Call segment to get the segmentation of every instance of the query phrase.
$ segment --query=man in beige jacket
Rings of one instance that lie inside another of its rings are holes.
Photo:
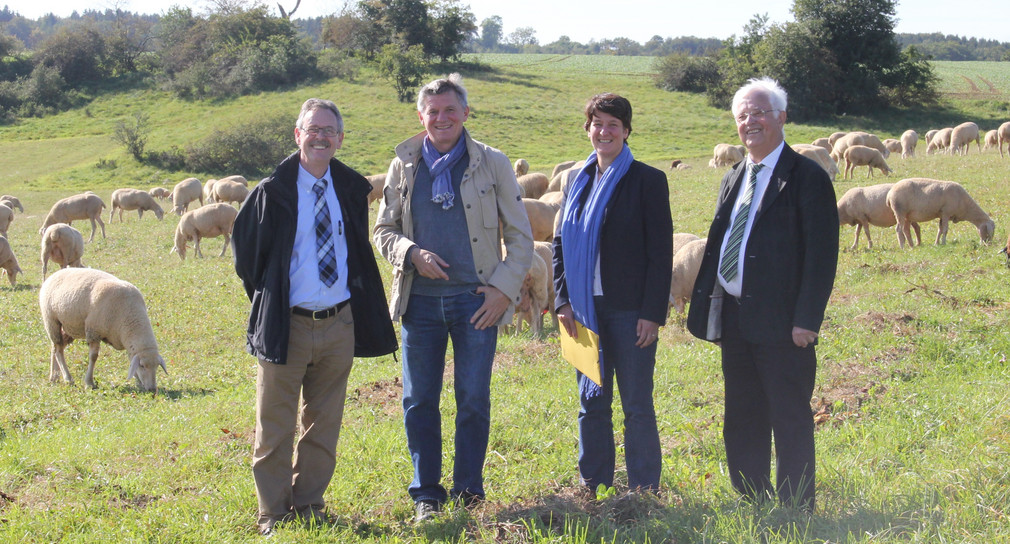
[[[435,514],[450,497],[465,506],[485,498],[482,471],[487,448],[490,424],[490,383],[498,326],[510,321],[532,258],[533,244],[529,222],[510,160],[501,152],[471,138],[463,126],[469,114],[466,91],[457,73],[422,86],[418,95],[418,116],[425,130],[397,146],[388,173],[374,233],[374,243],[395,268],[390,308],[392,320],[401,320],[404,422],[414,473],[408,491],[415,504],[416,521],[423,521]],[[450,493],[441,484],[441,420],[439,405],[448,339],[453,342],[455,399],[457,405],[453,483]]]

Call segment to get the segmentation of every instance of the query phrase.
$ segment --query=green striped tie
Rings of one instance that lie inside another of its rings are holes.
[[[738,265],[740,254],[740,250],[749,213],[755,190],[758,172],[763,168],[764,164],[752,164],[747,185],[744,192],[739,209],[733,218],[730,235],[724,248],[722,263],[719,270],[722,277],[728,282],[734,281],[739,269]]]

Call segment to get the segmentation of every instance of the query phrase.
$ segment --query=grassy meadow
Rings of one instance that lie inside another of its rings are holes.
[[[818,505],[812,517],[774,506],[742,503],[728,482],[722,438],[722,380],[717,347],[690,337],[676,314],[661,331],[655,397],[663,450],[662,492],[657,498],[625,496],[620,405],[615,403],[619,482],[613,497],[591,502],[579,488],[576,470],[578,401],[573,371],[560,356],[555,328],[548,322],[545,337],[501,336],[492,387],[492,431],[485,471],[488,501],[470,511],[452,510],[425,525],[414,525],[406,488],[412,472],[402,427],[400,361],[393,357],[355,360],[328,506],[336,523],[312,530],[289,524],[274,537],[275,542],[470,542],[535,543],[1000,542],[1010,540],[1010,293],[1010,271],[998,251],[1010,230],[1010,158],[972,148],[967,157],[927,156],[922,141],[915,159],[889,158],[893,181],[914,175],[958,181],[997,222],[994,244],[983,245],[971,223],[952,224],[946,246],[933,246],[937,222],[923,225],[924,246],[900,250],[892,229],[873,228],[874,248],[849,250],[854,228],[842,226],[839,268],[820,343],[818,376],[812,406],[817,419]],[[150,116],[149,151],[169,149],[263,115],[295,115],[308,96],[332,97],[344,112],[347,135],[338,157],[366,174],[385,171],[396,143],[421,129],[411,104],[400,104],[388,83],[363,73],[358,79],[214,102],[187,102],[153,89],[98,96],[88,107],[0,128],[0,193],[19,196],[26,212],[17,214],[7,236],[24,272],[15,288],[0,280],[0,542],[255,542],[256,499],[250,470],[256,361],[243,350],[248,304],[220,239],[203,240],[204,259],[169,254],[178,216],[127,213],[86,245],[84,263],[130,281],[142,291],[169,375],[159,374],[159,393],[146,395],[127,379],[126,355],[103,345],[95,372],[97,390],[82,386],[88,348],[78,340],[66,350],[75,385],[48,382],[49,348],[37,309],[41,272],[38,229],[53,201],[89,189],[106,199],[116,187],[170,187],[185,177],[218,178],[235,172],[164,172],[137,163],[109,137],[116,123],[140,111]],[[730,113],[710,108],[701,96],[662,92],[653,86],[648,58],[480,55],[493,69],[465,75],[473,113],[467,125],[474,137],[530,162],[532,171],[548,171],[561,160],[584,158],[591,150],[582,127],[581,108],[589,95],[609,89],[629,97],[636,111],[630,145],[637,157],[668,172],[675,229],[705,236],[722,172],[706,167],[714,143],[737,141]],[[807,142],[836,130],[864,129],[886,138],[974,119],[984,131],[1010,119],[1010,63],[937,63],[947,100],[942,108],[786,127],[788,142]],[[451,371],[443,395],[445,482],[451,477],[454,408]],[[855,179],[835,181],[838,197],[851,187],[885,181],[859,170]],[[691,169],[668,170],[672,158],[683,159]],[[91,225],[74,222],[87,239]],[[268,172],[241,173],[256,180]],[[390,266],[378,257],[387,280]]]

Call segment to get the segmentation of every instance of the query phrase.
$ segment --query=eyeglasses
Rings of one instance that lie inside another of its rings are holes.
[[[778,111],[780,111],[776,109],[769,109],[765,110],[760,110],[748,112],[742,112],[736,116],[736,123],[741,124],[747,122],[748,118],[752,118],[757,120],[765,118],[767,114]]]
[[[321,135],[328,138],[332,138],[337,136],[339,132],[336,128],[330,127],[316,127],[312,126],[307,128],[299,127],[302,132],[309,134],[315,137]]]

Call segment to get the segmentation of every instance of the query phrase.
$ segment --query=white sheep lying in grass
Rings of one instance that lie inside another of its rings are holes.
[[[163,201],[167,198],[171,196],[171,194],[166,188],[162,187],[156,187],[149,190],[148,193],[153,197]]]
[[[861,231],[866,233],[868,248],[872,249],[872,241],[869,229],[870,225],[884,228],[896,225],[894,213],[887,203],[887,195],[894,183],[885,183],[863,187],[855,187],[848,190],[838,201],[837,206],[840,225],[851,225],[856,226],[854,242],[849,249],[853,250],[857,248]],[[912,223],[918,242],[921,243],[921,233],[918,223]]]
[[[815,161],[825,170],[831,180],[835,181],[838,172],[838,168],[836,162],[831,157],[829,152],[821,146],[810,144],[796,144],[792,146],[794,151]]]
[[[138,218],[142,218],[143,211],[153,211],[158,220],[163,220],[163,210],[160,205],[156,203],[153,196],[147,192],[130,188],[124,188],[113,191],[111,198],[110,223],[111,224],[117,210],[119,211],[119,216],[121,223],[123,220],[123,211],[138,210]]]
[[[994,234],[994,222],[982,209],[960,184],[954,182],[923,178],[908,178],[897,182],[887,195],[887,203],[894,213],[897,223],[896,231],[900,246],[903,247],[907,239],[912,246],[909,230],[910,224],[914,222],[923,222],[939,218],[940,224],[935,244],[945,244],[949,223],[967,220],[977,227],[981,241],[988,244]]]
[[[14,214],[13,209],[4,204],[0,204],[0,236],[6,237],[10,225],[14,219]]]
[[[96,228],[96,221],[101,226],[103,237],[105,239],[105,225],[101,217],[102,211],[105,207],[104,202],[95,194],[89,192],[64,198],[55,203],[45,218],[39,232],[40,236],[51,224],[60,223],[72,224],[72,221],[77,220],[90,219],[92,229],[89,241],[93,241]]]
[[[980,137],[980,131],[978,125],[973,122],[966,122],[958,125],[951,131],[951,138],[948,149],[949,154],[967,155],[971,141],[975,141],[979,152],[981,152]]]
[[[714,145],[713,152],[713,157],[709,162],[709,167],[718,168],[735,165],[743,160],[746,153],[746,149],[740,149],[744,146],[722,143]]]
[[[683,314],[687,303],[691,300],[692,291],[699,272],[701,261],[704,254],[707,239],[698,239],[689,242],[673,255],[672,270],[669,304],[675,309],[678,314]]]
[[[999,135],[998,145],[1001,157],[1003,157],[1003,144],[1006,143],[1007,144],[1008,154],[1010,154],[1010,121],[1002,123],[998,129]]]
[[[228,204],[222,203],[213,203],[184,214],[175,231],[174,246],[171,251],[177,253],[183,261],[186,257],[187,244],[190,240],[194,242],[195,253],[197,257],[203,257],[200,247],[200,239],[205,238],[211,238],[224,235],[224,243],[219,257],[224,255],[229,245],[232,227],[238,212],[235,208]]]
[[[868,178],[872,178],[872,172],[874,168],[881,170],[884,175],[888,175],[894,171],[887,164],[882,154],[876,149],[861,145],[852,145],[845,150],[844,155],[846,166],[844,179],[851,179],[854,175],[855,168],[859,166],[868,166]]]
[[[944,152],[950,145],[951,139],[952,127],[948,127],[937,130],[927,142],[927,155],[931,154],[935,151]]]
[[[84,268],[65,268],[55,273],[44,282],[39,292],[39,301],[44,328],[52,343],[50,381],[58,381],[60,372],[65,381],[72,384],[73,380],[66,362],[64,350],[74,339],[83,339],[89,345],[89,361],[84,383],[89,387],[96,388],[93,373],[100,346],[103,341],[117,350],[126,350],[130,361],[127,379],[136,378],[139,387],[147,391],[157,391],[156,371],[159,366],[167,373],[164,360],[160,355],[142,295],[135,286],[103,271]]]
[[[904,158],[914,157],[915,150],[918,140],[918,134],[915,130],[909,129],[902,133],[900,138],[901,146],[901,157]]]
[[[518,177],[517,181],[525,198],[538,199],[547,192],[550,181],[545,173],[535,172],[523,175]]]
[[[0,204],[6,205],[13,210],[13,209],[17,209],[22,213],[24,213],[24,209],[19,199],[11,195],[0,195]]]
[[[82,258],[84,251],[84,243],[82,234],[76,229],[66,223],[56,223],[46,228],[42,235],[40,259],[43,267],[43,281],[46,277],[49,259],[63,268],[74,267],[83,267]]]
[[[527,160],[520,158],[515,161],[514,166],[514,172],[517,178],[526,174],[529,172],[529,164]]]
[[[184,213],[188,211],[189,204],[193,201],[199,200],[202,206],[204,203],[203,188],[197,178],[188,178],[176,184],[172,191],[171,200],[174,206],[172,211],[180,216]]]
[[[213,201],[219,203],[230,203],[234,202],[240,205],[245,200],[249,193],[247,186],[233,179],[219,179],[213,186]]]
[[[5,237],[0,237],[0,268],[6,271],[8,279],[12,287],[16,285],[16,280],[17,274],[23,272],[20,268],[17,260],[8,241]]]

